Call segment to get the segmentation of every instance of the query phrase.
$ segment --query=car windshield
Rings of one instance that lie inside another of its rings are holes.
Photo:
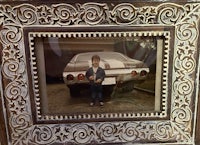
[[[76,61],[86,61],[90,60],[93,55],[99,55],[102,60],[104,59],[108,59],[106,60],[111,59],[116,59],[122,61],[126,61],[127,59],[127,57],[119,53],[111,52],[106,52],[104,53],[89,53],[81,54],[77,56]]]

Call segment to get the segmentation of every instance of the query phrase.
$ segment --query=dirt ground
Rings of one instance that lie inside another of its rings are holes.
[[[94,107],[90,107],[89,105],[90,101],[90,97],[89,90],[83,90],[80,95],[81,96],[73,97],[70,96],[68,87],[65,84],[61,83],[55,83],[53,84],[47,84],[48,107],[48,114],[61,114],[65,115],[77,113],[108,113],[129,112],[145,112],[154,111],[154,105],[155,99],[154,94],[135,89],[132,91],[121,93],[117,93],[113,96],[111,97],[107,95],[106,97],[104,94],[104,106],[102,107],[99,106],[98,101]],[[78,87],[77,91],[80,91]]]

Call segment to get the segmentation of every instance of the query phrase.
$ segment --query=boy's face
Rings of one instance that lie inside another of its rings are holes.
[[[99,64],[100,60],[98,59],[93,59],[92,62],[93,67],[99,67]]]

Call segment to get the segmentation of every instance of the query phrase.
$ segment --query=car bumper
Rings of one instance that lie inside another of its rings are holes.
[[[131,73],[133,70],[133,69],[126,69],[111,70],[107,71],[109,70],[104,71],[106,72],[106,76],[103,82],[102,81],[102,85],[113,85],[126,82],[129,81],[134,81],[136,82],[145,80],[147,77],[147,75],[143,76],[140,76],[140,72],[143,70],[144,70],[148,73],[149,73],[149,69],[147,68],[140,68],[138,69],[134,69],[134,70],[138,72],[136,76],[135,74],[134,77]],[[77,77],[74,77],[74,80],[67,80],[66,77],[69,74],[73,74],[74,76],[78,76],[79,73],[85,74],[85,72],[72,72],[74,73],[63,72],[63,78],[66,85],[70,85],[83,84],[89,84],[89,81],[85,78],[82,80],[78,80]]]

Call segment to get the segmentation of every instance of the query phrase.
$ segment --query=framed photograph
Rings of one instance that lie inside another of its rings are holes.
[[[133,111],[146,114],[160,112],[165,118],[167,114],[166,103],[159,104],[164,101],[167,102],[167,98],[165,94],[161,94],[161,83],[160,79],[163,79],[162,83],[166,82],[167,73],[160,74],[165,66],[169,68],[167,63],[159,61],[163,59],[172,60],[169,54],[171,48],[170,44],[173,32],[173,28],[165,29],[162,27],[155,28],[151,27],[143,28],[140,32],[137,27],[126,27],[118,30],[115,26],[108,29],[95,29],[97,32],[90,29],[86,30],[82,28],[78,30],[62,29],[63,31],[55,30],[44,31],[41,29],[33,30],[29,28],[25,28],[25,38],[29,38],[26,55],[31,62],[29,67],[31,71],[29,72],[31,77],[29,77],[30,81],[35,82],[29,89],[36,93],[36,97],[32,96],[36,100],[43,105],[36,107],[34,101],[32,105],[36,111],[36,114],[40,114],[40,119],[43,119],[49,115],[61,114],[60,115],[70,121],[69,117],[73,114],[73,118],[90,120],[92,119],[105,120],[106,113],[109,119],[115,119],[119,118],[119,112],[124,113]],[[102,83],[102,98],[104,103],[103,107],[99,107],[99,98],[95,98],[94,107],[88,107],[92,99],[91,96],[90,82],[86,76],[86,72],[92,65],[91,59],[94,54],[100,56],[100,60],[99,67],[103,68],[106,75]],[[79,116],[79,113],[86,115],[88,117]],[[124,118],[131,119],[133,114]],[[142,104],[140,100],[146,100]],[[113,31],[114,28],[118,31]],[[98,118],[96,115],[100,115]]]
[[[35,3],[7,4],[0,4],[0,10],[1,26],[0,31],[1,49],[1,100],[4,110],[4,119],[6,123],[7,139],[11,144],[126,144],[144,143],[163,144],[195,144],[197,120],[198,114],[199,56],[199,30],[200,2],[165,3],[157,2],[152,3],[136,2],[120,2],[110,1],[108,2],[81,2],[34,4]]]

